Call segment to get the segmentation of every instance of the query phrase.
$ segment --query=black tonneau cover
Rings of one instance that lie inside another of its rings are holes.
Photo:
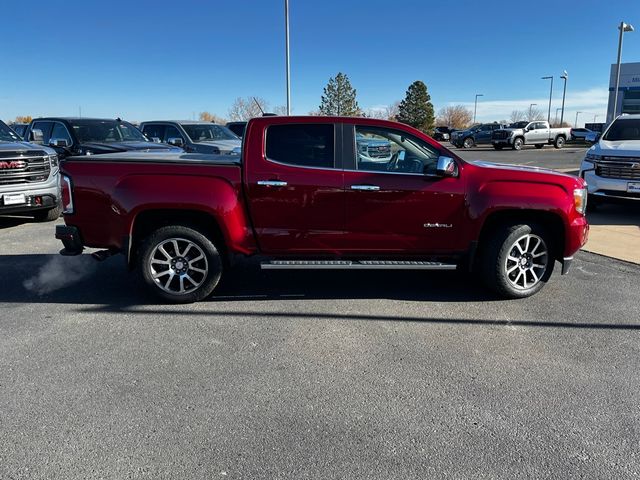
[[[139,163],[144,162],[153,163],[188,164],[235,165],[241,165],[241,155],[206,154],[194,153],[155,152],[135,151],[125,152],[95,155],[88,155],[67,157],[63,162],[69,162],[80,161],[85,162],[89,161],[94,162],[116,162]]]

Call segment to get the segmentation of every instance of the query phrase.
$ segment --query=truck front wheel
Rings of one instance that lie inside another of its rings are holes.
[[[507,298],[523,298],[533,295],[541,289],[551,276],[554,265],[554,257],[549,234],[542,226],[535,224],[504,225],[487,235],[487,244],[482,246],[483,252],[481,259],[482,275],[487,286],[500,295]]]
[[[512,148],[513,150],[517,150],[518,151],[522,149],[523,145],[523,139],[521,138],[517,138],[513,140]]]
[[[219,252],[211,241],[201,233],[191,228],[184,226],[167,226],[157,230],[144,240],[141,246],[139,267],[142,278],[149,288],[164,300],[173,303],[190,303],[202,300],[212,293],[221,278],[223,264]]]
[[[558,149],[562,149],[565,144],[566,139],[562,136],[558,136],[555,141],[554,143],[554,147]]]

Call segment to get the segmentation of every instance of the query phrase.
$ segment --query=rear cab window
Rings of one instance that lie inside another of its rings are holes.
[[[320,124],[294,124],[272,125],[267,128],[265,152],[267,160],[294,166],[316,168],[331,169],[335,168],[335,143],[334,125],[330,122]]]

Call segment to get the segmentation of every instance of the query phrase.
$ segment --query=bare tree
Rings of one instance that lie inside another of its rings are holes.
[[[391,104],[385,106],[381,108],[371,108],[364,112],[364,116],[371,118],[379,119],[384,120],[395,121],[398,113],[399,101],[396,101]]]
[[[522,111],[516,109],[511,112],[510,119],[511,122],[514,123],[519,121],[523,121],[527,116],[527,112]]]
[[[542,111],[536,108],[532,108],[527,111],[527,115],[525,119],[530,122],[535,121],[544,120],[545,116]]]
[[[205,111],[204,112],[200,112],[199,117],[200,121],[211,122],[218,124],[223,124],[227,123],[226,119],[223,118],[209,112]]]
[[[471,123],[473,115],[471,110],[462,105],[455,105],[442,108],[438,113],[436,124],[439,126],[448,126],[457,129],[462,129],[467,127]]]
[[[252,118],[261,116],[263,112],[268,112],[269,103],[265,99],[258,97],[249,97],[245,98],[237,97],[228,112],[228,116],[231,121],[246,121]]]

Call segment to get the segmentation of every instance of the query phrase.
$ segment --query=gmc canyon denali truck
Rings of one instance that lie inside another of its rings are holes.
[[[514,123],[507,128],[499,129],[494,131],[491,138],[491,142],[496,150],[501,150],[504,146],[509,146],[514,150],[521,150],[524,145],[535,145],[536,148],[541,149],[545,145],[550,144],[559,149],[563,147],[567,140],[571,138],[571,128],[551,128],[547,121],[537,121],[531,122],[523,121]]]
[[[256,117],[248,123],[241,156],[214,156],[199,154],[171,154],[143,155],[133,152],[92,157],[71,157],[63,162],[61,182],[65,225],[57,226],[56,237],[63,242],[65,255],[80,254],[85,246],[105,249],[93,255],[102,259],[113,253],[123,254],[129,267],[137,270],[151,290],[167,301],[186,303],[200,300],[210,295],[237,255],[260,255],[263,269],[371,269],[478,270],[488,286],[509,299],[529,296],[540,290],[550,277],[556,260],[562,262],[566,274],[574,254],[587,241],[586,183],[580,178],[540,169],[464,161],[425,134],[399,123],[359,117]],[[356,145],[358,136],[387,139],[392,154],[382,169],[360,160]]]
[[[58,158],[55,151],[49,148],[24,142],[21,138],[0,120],[0,214],[24,214],[33,215],[37,221],[52,221],[59,218],[61,212],[58,180],[59,176]]]

